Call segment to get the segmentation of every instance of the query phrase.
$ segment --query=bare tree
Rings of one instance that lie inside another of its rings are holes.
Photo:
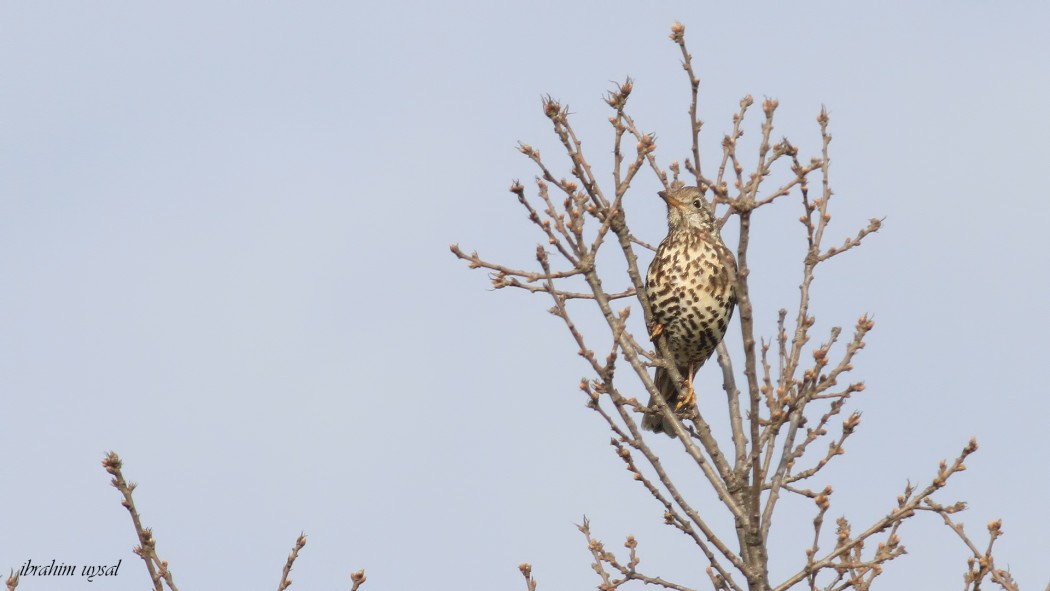
[[[845,411],[853,396],[864,391],[864,382],[852,379],[855,358],[875,323],[862,315],[846,335],[836,326],[815,349],[807,350],[815,320],[809,293],[820,265],[858,246],[881,226],[879,218],[831,246],[829,207],[834,196],[829,179],[829,115],[823,108],[816,119],[822,141],[821,153],[806,159],[788,139],[773,140],[777,100],[763,99],[755,168],[744,171],[744,122],[755,102],[750,95],[740,101],[716,168],[702,167],[698,110],[699,83],[685,41],[685,26],[675,23],[670,38],[678,46],[690,88],[688,116],[692,147],[682,172],[676,161],[663,168],[656,159],[656,136],[642,131],[625,109],[634,86],[629,78],[606,95],[614,131],[612,179],[598,178],[570,121],[568,108],[548,96],[542,107],[561,145],[569,177],[559,176],[552,162],[529,144],[518,148],[537,168],[534,197],[516,180],[510,188],[544,238],[534,251],[538,268],[525,269],[490,261],[451,245],[452,252],[473,268],[488,270],[495,289],[510,287],[548,295],[553,303],[549,312],[562,319],[593,374],[579,383],[590,405],[612,432],[611,444],[633,477],[662,508],[664,521],[685,536],[704,558],[711,587],[718,590],[869,589],[888,562],[904,554],[900,526],[921,511],[939,514],[972,551],[965,576],[966,589],[976,590],[988,579],[1005,589],[1017,589],[1008,572],[995,566],[991,547],[1001,534],[1001,522],[990,523],[988,545],[980,550],[953,519],[964,503],[940,504],[933,499],[978,447],[972,439],[954,460],[941,462],[925,486],[906,485],[883,517],[859,530],[841,516],[830,533],[825,526],[833,488],[815,483],[823,468],[844,453],[844,444],[861,423],[860,413]],[[656,330],[638,259],[654,247],[632,234],[623,206],[632,184],[643,170],[651,171],[667,191],[694,183],[713,204],[720,227],[730,223],[738,225],[736,289],[742,350],[730,354],[723,342],[716,351],[725,393],[725,407],[709,394],[696,407],[672,408],[649,376],[651,367],[674,368],[664,337]],[[799,253],[800,275],[798,306],[780,310],[774,337],[763,340],[756,329],[749,258],[752,222],[768,205],[787,199],[797,200],[807,248]],[[719,531],[710,516],[678,484],[681,478],[660,461],[640,423],[647,412],[658,412],[676,436],[676,443],[720,499],[719,511],[732,518],[733,530]],[[781,580],[771,580],[768,566],[770,554],[769,533],[778,504],[788,494],[813,501],[813,529],[799,555],[797,571]],[[673,582],[640,571],[635,537],[626,538],[627,557],[619,557],[593,537],[586,519],[580,528],[593,555],[602,590],[610,591],[632,581],[683,591],[695,588],[697,582]],[[608,333],[587,335],[579,328],[578,315],[596,310],[604,320]],[[640,309],[655,349],[636,338],[629,327],[631,309]],[[724,411],[728,417],[728,441],[721,441],[712,433],[712,420]],[[520,567],[530,591],[537,587],[529,564]],[[654,400],[653,411],[636,399],[641,388]]]
[[[167,561],[158,556],[153,530],[144,526],[133,497],[133,493],[137,485],[126,480],[123,474],[123,461],[116,452],[108,452],[102,463],[104,469],[112,476],[110,484],[121,493],[121,503],[129,512],[139,544],[134,549],[134,553],[144,560],[154,591],[162,591],[166,588],[170,591],[178,591]],[[278,587],[278,591],[284,591],[292,585],[291,572],[295,561],[306,544],[306,535],[301,533],[286,561]],[[351,591],[357,591],[366,580],[364,569],[351,573]],[[7,581],[7,590],[12,591],[18,586],[19,577],[13,574]]]
[[[844,412],[853,395],[864,391],[863,381],[850,381],[854,360],[874,322],[862,315],[845,339],[837,326],[806,355],[815,318],[810,308],[810,291],[818,266],[854,248],[881,226],[877,218],[834,247],[825,243],[833,194],[829,181],[829,116],[823,109],[817,118],[822,141],[821,154],[804,161],[790,140],[772,141],[777,100],[764,99],[755,168],[746,172],[738,153],[745,118],[755,101],[749,96],[740,101],[713,177],[703,172],[700,155],[699,82],[684,40],[685,26],[674,24],[670,39],[679,46],[690,87],[689,120],[692,148],[685,162],[686,177],[717,207],[719,225],[738,224],[736,289],[742,350],[731,355],[724,343],[716,351],[726,397],[724,410],[709,395],[697,406],[668,404],[650,376],[650,368],[664,367],[679,385],[684,379],[668,355],[666,337],[654,328],[652,308],[640,273],[638,251],[655,250],[631,232],[622,204],[637,174],[647,167],[668,191],[686,184],[676,161],[663,168],[657,163],[655,136],[641,132],[625,108],[634,84],[628,79],[607,95],[614,135],[611,188],[597,178],[569,121],[568,109],[549,97],[542,106],[565,153],[571,179],[556,176],[537,150],[523,143],[518,149],[537,166],[536,197],[528,198],[524,186],[516,180],[510,188],[545,239],[536,249],[537,270],[519,269],[485,260],[452,244],[452,252],[474,268],[488,269],[494,288],[511,287],[548,295],[554,303],[549,312],[562,319],[594,375],[579,382],[590,406],[612,432],[611,445],[632,476],[658,502],[665,523],[684,535],[708,565],[706,572],[712,589],[778,591],[799,587],[817,590],[869,589],[887,563],[904,554],[900,526],[921,512],[937,514],[971,552],[964,575],[964,589],[976,591],[989,580],[1005,590],[1019,589],[1007,571],[996,567],[992,548],[1003,532],[1000,520],[987,524],[989,539],[982,549],[969,537],[955,517],[965,503],[940,504],[933,498],[978,447],[972,439],[952,461],[941,461],[929,482],[921,487],[907,484],[884,516],[857,532],[843,516],[835,520],[834,534],[824,529],[833,488],[813,484],[825,466],[844,453],[844,444],[861,423],[859,412]],[[800,255],[799,301],[795,310],[780,309],[773,339],[757,339],[748,262],[752,218],[765,206],[786,199],[798,199],[806,248]],[[814,502],[813,528],[800,555],[797,571],[776,582],[769,575],[770,552],[769,533],[777,506],[787,494]],[[686,466],[702,475],[721,503],[718,510],[732,518],[733,528],[722,532],[679,484],[682,475],[672,473],[656,455],[639,423],[649,413],[658,413],[688,461]],[[698,582],[673,582],[639,570],[638,541],[631,535],[625,541],[626,557],[619,557],[594,537],[586,520],[580,525],[603,591],[637,582],[680,591],[695,589]],[[152,530],[144,526],[132,497],[136,485],[124,479],[122,459],[111,451],[102,462],[132,519],[138,543],[134,552],[143,559],[155,590],[177,590],[168,562],[159,558]],[[634,301],[642,311],[646,332],[654,336],[655,351],[641,344],[630,329],[630,305],[615,309],[615,300]],[[609,332],[585,335],[574,319],[587,310],[599,313]],[[284,565],[278,591],[291,587],[290,573],[307,537],[299,535]],[[710,425],[720,410],[727,411],[729,441],[719,441]],[[519,566],[529,591],[538,589],[531,564]],[[366,580],[363,569],[351,574],[351,591],[357,591]],[[641,388],[653,399],[652,407],[640,403],[630,393]],[[611,254],[618,254],[627,272],[609,271]],[[609,351],[601,357],[589,343],[602,339]],[[16,589],[20,577],[13,572],[6,582],[8,591]],[[625,156],[625,144],[636,143],[632,157]],[[620,281],[623,286],[608,292],[603,285]],[[621,360],[630,370],[616,371]],[[779,172],[784,180],[770,185]]]

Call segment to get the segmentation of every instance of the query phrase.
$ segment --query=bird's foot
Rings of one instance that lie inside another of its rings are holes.
[[[657,322],[651,331],[649,337],[651,341],[655,339],[664,332],[664,325]]]
[[[676,411],[693,406],[696,402],[696,396],[695,391],[690,387],[684,399],[678,401],[676,405]]]
[[[684,408],[688,408],[696,404],[696,393],[691,378],[686,381],[686,391],[684,397],[677,402],[675,410],[678,411]]]

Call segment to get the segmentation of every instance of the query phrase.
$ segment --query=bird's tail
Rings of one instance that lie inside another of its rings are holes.
[[[664,416],[655,409],[654,402],[651,397],[649,404],[649,413],[642,418],[642,428],[657,433],[664,433],[673,438],[675,434],[672,426]],[[673,381],[665,368],[657,367],[655,375],[654,383],[666,402],[673,409],[678,397],[678,393]]]

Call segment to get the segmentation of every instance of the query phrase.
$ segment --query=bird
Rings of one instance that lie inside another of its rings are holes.
[[[737,302],[736,287],[736,260],[721,238],[712,207],[697,186],[686,186],[657,193],[667,205],[668,233],[659,245],[647,272],[645,290],[651,305],[650,338],[655,342],[663,334],[668,352],[679,373],[685,380],[682,397],[667,368],[657,366],[654,383],[665,401],[676,411],[696,403],[696,397],[692,382],[697,371],[712,354],[723,338]],[[651,396],[647,412],[642,421],[643,429],[675,437],[673,427],[660,411]]]

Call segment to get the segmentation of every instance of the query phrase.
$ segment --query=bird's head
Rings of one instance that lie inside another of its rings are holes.
[[[668,225],[671,230],[693,228],[713,232],[716,228],[712,207],[704,198],[700,190],[694,186],[687,186],[674,190],[662,191],[657,194],[666,202],[668,210]]]

